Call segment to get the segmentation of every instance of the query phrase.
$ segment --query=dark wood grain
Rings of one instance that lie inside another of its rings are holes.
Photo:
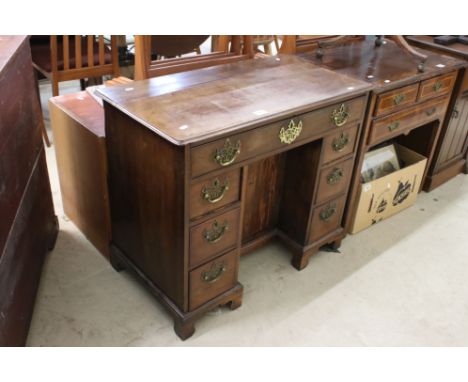
[[[44,258],[47,251],[53,247],[58,231],[58,225],[53,208],[51,192],[41,134],[41,113],[31,61],[28,39],[24,36],[0,36],[0,208],[1,212],[0,225],[0,346],[21,346],[25,344]]]
[[[184,219],[185,172],[183,148],[171,144],[126,115],[105,103],[106,121],[106,136],[109,170],[109,187],[111,214],[112,244],[130,257],[132,261],[148,275],[167,296],[173,300],[181,310],[187,310],[187,298],[185,286]]]
[[[244,128],[249,128],[285,117],[285,110],[290,115],[314,106],[324,106],[338,96],[352,96],[366,91],[366,86],[361,82],[317,67],[297,58],[285,56],[283,57],[264,59],[274,64],[264,67],[251,60],[235,64],[243,66],[243,71],[226,78],[201,84],[169,94],[155,96],[152,91],[151,79],[132,84],[132,90],[125,90],[128,86],[117,86],[99,91],[105,99],[172,143],[180,145],[211,139],[233,131],[238,132]],[[310,91],[310,84],[314,84],[314,91]]]

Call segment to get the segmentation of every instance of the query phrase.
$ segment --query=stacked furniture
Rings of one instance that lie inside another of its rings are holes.
[[[466,68],[461,70],[454,88],[453,96],[449,105],[449,109],[444,122],[443,130],[436,149],[434,160],[428,171],[426,189],[430,190],[449,180],[458,174],[463,172],[468,175],[468,71]],[[418,47],[423,48],[441,54],[447,55],[465,60],[468,67],[468,45],[462,44],[458,42],[446,46],[434,43],[433,36],[417,35],[419,36],[407,36],[408,41]]]
[[[365,133],[361,135],[359,154],[355,165],[349,210],[346,216],[348,230],[355,213],[357,197],[361,182],[360,173],[365,153],[381,144],[391,141],[401,144],[422,155],[429,160],[423,179],[423,188],[428,189],[430,181],[426,173],[432,164],[452,93],[459,71],[465,64],[460,60],[427,52],[428,56],[425,65],[425,72],[420,72],[417,67],[418,59],[407,53],[392,41],[387,41],[377,48],[373,39],[362,39],[326,49],[322,58],[313,52],[300,54],[302,58],[338,73],[344,74],[371,84],[373,88],[367,111]]]
[[[41,112],[36,90],[28,38],[24,36],[0,36],[0,209],[1,213],[0,226],[0,346],[21,346],[25,344],[44,258],[47,251],[53,248],[58,230],[58,223],[54,213],[45,155],[41,134]]]
[[[133,271],[174,317],[176,333],[184,339],[193,334],[195,320],[210,309],[229,302],[234,309],[241,304],[242,286],[237,282],[239,256],[278,236],[293,252],[293,266],[299,269],[305,267],[310,257],[325,243],[337,247],[345,233],[343,218],[352,171],[370,86],[360,81],[323,69],[292,56],[251,60],[190,72],[194,82],[179,87],[177,92],[160,92],[155,79],[134,82],[131,88],[120,86],[98,90],[104,97],[112,238],[110,255],[113,266],[118,270],[126,268]],[[176,78],[161,78],[165,84],[177,83]],[[197,76],[202,80],[194,86]]]

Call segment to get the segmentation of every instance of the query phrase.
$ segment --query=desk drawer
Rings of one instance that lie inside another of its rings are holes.
[[[195,226],[190,229],[190,265],[194,266],[203,262],[217,254],[234,246],[237,244],[239,228],[239,209],[229,211]]]
[[[348,129],[342,130],[337,130],[335,133],[331,134],[324,138],[323,151],[324,149],[323,158],[323,163],[326,164],[327,163],[345,156],[353,152],[356,144],[357,133],[358,131],[358,125]]]
[[[386,114],[411,104],[415,102],[418,94],[418,90],[419,84],[415,84],[407,86],[388,92],[384,93],[378,96],[376,106],[376,110],[375,115],[379,115]]]
[[[366,97],[360,97],[287,119],[286,119],[239,134],[215,141],[196,147],[191,150],[192,177],[196,177],[205,173],[243,161],[248,159],[289,145],[293,143],[301,142],[324,133],[329,130],[351,126],[360,122],[365,106]]]
[[[337,229],[341,226],[341,222],[346,199],[346,195],[333,200],[315,208],[312,217],[311,229],[309,235],[309,244],[318,240]]]
[[[189,295],[189,310],[193,310],[217,296],[234,287],[237,281],[238,265],[238,251],[234,250],[222,256],[197,268],[190,272],[189,279],[190,290]]]
[[[419,99],[424,100],[436,97],[445,94],[450,93],[454,85],[456,77],[456,71],[448,74],[440,76],[421,82],[419,93]]]
[[[400,134],[409,128],[420,126],[435,119],[439,116],[445,113],[449,97],[443,97],[423,103],[412,108],[373,121],[371,127],[368,141],[369,145],[375,144]]]
[[[354,158],[352,158],[347,160],[325,168],[321,170],[319,178],[319,183],[316,200],[316,203],[319,204],[333,197],[345,192],[350,181],[353,169]]]
[[[233,170],[214,177],[195,182],[191,185],[190,196],[190,218],[192,219],[213,211],[234,202],[239,201],[240,191],[240,169]]]

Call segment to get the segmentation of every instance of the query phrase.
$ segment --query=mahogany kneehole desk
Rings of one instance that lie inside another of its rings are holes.
[[[238,280],[239,255],[250,251],[278,236],[293,252],[292,264],[298,269],[304,268],[313,254],[326,243],[338,248],[344,235],[343,217],[370,85],[336,73],[291,56],[247,61],[223,66],[217,79],[184,87],[174,83],[178,91],[159,95],[152,80],[138,81],[128,86],[119,86],[100,90],[104,99],[112,229],[110,255],[113,268],[133,270],[174,317],[176,333],[183,339],[193,335],[195,319],[218,305],[230,303],[233,310],[241,305],[242,287]],[[191,76],[204,78],[208,72],[204,69],[192,72]],[[176,77],[167,75],[167,82],[177,81]]]

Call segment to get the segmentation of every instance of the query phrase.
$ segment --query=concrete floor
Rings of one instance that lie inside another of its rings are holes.
[[[219,308],[199,320],[193,337],[183,342],[174,334],[170,317],[145,289],[126,272],[116,273],[77,229],[63,214],[55,162],[54,146],[46,150],[55,205],[61,228],[55,249],[46,259],[28,340],[28,346],[313,346],[468,346],[468,176],[461,175],[429,194],[421,193],[416,205],[389,219],[344,240],[339,253],[320,253],[311,260],[308,267],[300,273],[291,267],[289,254],[281,245],[273,243],[241,259],[239,278],[245,289],[242,307],[235,311]],[[40,86],[44,107],[50,94],[49,85],[45,83]],[[77,91],[76,83],[67,83],[61,92]]]

